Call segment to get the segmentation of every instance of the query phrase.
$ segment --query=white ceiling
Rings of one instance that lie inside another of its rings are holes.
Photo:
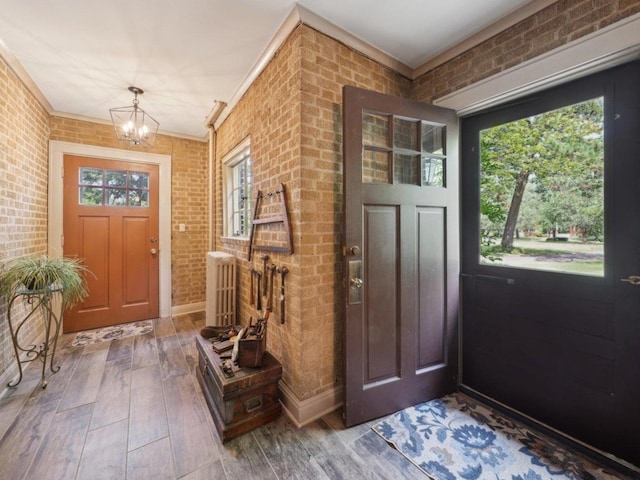
[[[237,91],[293,9],[298,4],[413,69],[530,2],[525,0],[315,0],[87,0],[0,0],[0,51],[20,64],[48,101],[54,113],[109,121],[109,108],[131,105],[132,96],[126,89],[133,84],[145,90],[139,105],[160,122],[161,131],[202,138],[206,135],[205,119],[216,101],[228,102]]]

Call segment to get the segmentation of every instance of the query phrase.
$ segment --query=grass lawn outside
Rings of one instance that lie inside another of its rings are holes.
[[[570,240],[566,242],[546,242],[544,238],[522,238],[514,240],[514,251],[510,253],[500,253],[500,260],[492,262],[485,259],[481,259],[481,263],[489,265],[502,266],[588,275],[604,276],[604,244],[600,242],[584,242],[577,240]]]

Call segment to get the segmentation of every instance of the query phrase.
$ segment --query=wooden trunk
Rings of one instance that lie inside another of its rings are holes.
[[[211,342],[197,335],[196,344],[199,354],[199,362],[196,374],[222,442],[229,440],[278,418],[281,413],[281,405],[279,399],[278,383],[282,373],[282,366],[273,356],[265,351],[261,368],[233,368],[234,376],[227,379],[222,370],[222,362],[219,357],[213,350]]]

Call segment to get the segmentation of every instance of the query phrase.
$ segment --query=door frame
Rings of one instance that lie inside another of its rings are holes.
[[[110,160],[159,165],[159,243],[161,247],[159,253],[159,313],[161,317],[171,316],[171,216],[160,212],[171,212],[171,173],[172,157],[167,155],[79,144],[49,140],[49,178],[48,201],[48,255],[53,257],[62,256],[63,252],[62,244],[63,226],[63,181],[62,177],[64,154],[98,158]]]

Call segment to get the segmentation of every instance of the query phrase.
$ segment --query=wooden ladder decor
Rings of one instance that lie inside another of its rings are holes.
[[[259,189],[257,193],[252,222],[252,227],[250,237],[248,256],[248,261],[251,261],[252,255],[254,250],[277,252],[289,254],[293,254],[293,245],[289,220],[286,199],[285,189],[284,184],[280,184],[275,192],[270,192],[265,194]],[[259,226],[276,223],[282,223],[284,227],[284,233],[286,237],[287,246],[255,245],[254,242],[256,231]],[[265,196],[270,197],[274,195],[278,195],[280,199],[280,214],[274,216],[262,218],[258,218],[261,202]]]

